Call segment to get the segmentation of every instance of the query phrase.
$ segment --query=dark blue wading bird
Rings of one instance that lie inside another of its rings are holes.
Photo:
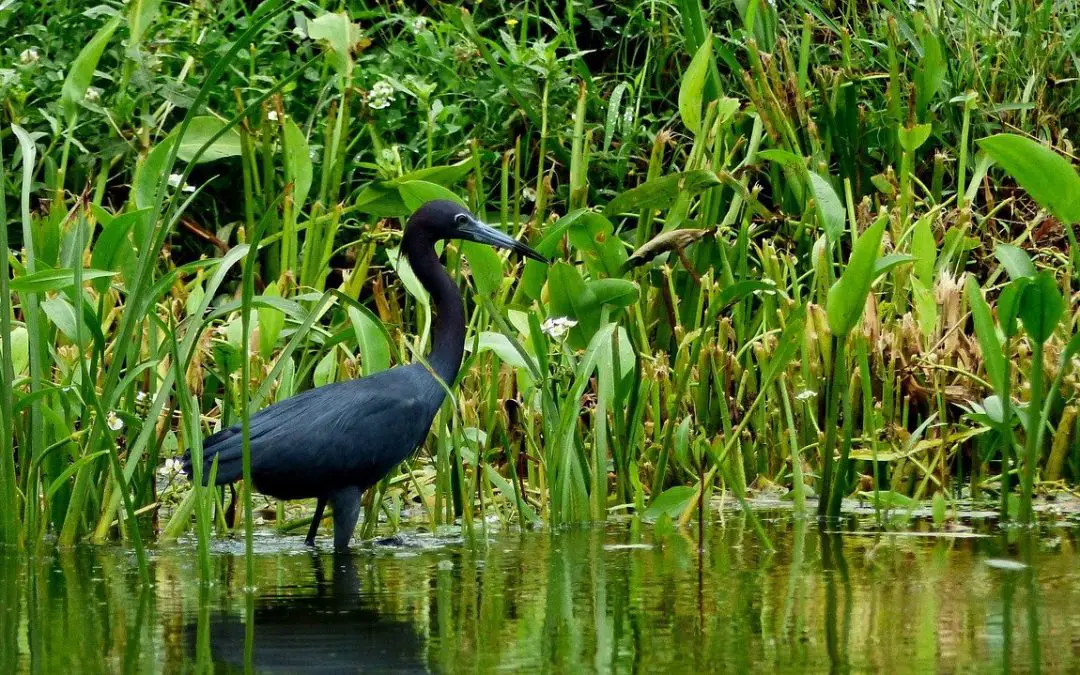
[[[547,261],[530,247],[482,223],[465,208],[451,201],[428,201],[409,218],[400,247],[419,281],[431,296],[436,310],[433,346],[427,360],[431,370],[421,363],[400,366],[359,379],[318,387],[271,405],[250,418],[251,469],[255,488],[278,499],[317,498],[316,512],[305,542],[312,546],[327,502],[333,507],[335,549],[346,549],[358,519],[361,495],[413,452],[424,439],[447,393],[440,382],[453,385],[462,360],[465,336],[465,318],[461,294],[435,253],[436,240],[463,239],[508,249],[540,261]],[[239,423],[204,440],[203,477],[208,480],[214,457],[218,462],[216,485],[230,484],[242,477],[242,432]],[[190,449],[183,457],[184,472],[192,476]]]

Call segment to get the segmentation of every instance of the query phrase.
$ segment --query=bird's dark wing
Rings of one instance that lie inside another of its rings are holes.
[[[427,402],[431,388],[424,380],[430,376],[412,366],[396,368],[363,378],[312,389],[263,409],[251,417],[252,474],[256,487],[263,492],[284,499],[317,496],[344,485],[370,486],[414,450],[427,433],[438,402]],[[209,437],[204,442],[203,476],[208,476],[214,457],[218,460],[216,484],[233,482],[242,476],[242,436],[240,424],[236,424]],[[190,452],[184,456],[184,469],[191,476]]]

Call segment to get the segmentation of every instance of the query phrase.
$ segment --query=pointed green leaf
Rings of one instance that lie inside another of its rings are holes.
[[[885,227],[888,221],[888,215],[881,215],[859,238],[853,247],[849,260],[840,277],[829,290],[827,296],[827,316],[830,329],[834,336],[846,336],[855,326],[860,318],[874,278],[874,272]]]
[[[697,51],[683,76],[678,97],[678,103],[680,115],[687,128],[696,135],[700,133],[702,106],[702,99],[705,83],[709,75],[709,67],[712,57],[712,36],[708,35]]]
[[[1055,330],[1064,311],[1064,301],[1053,275],[1048,271],[1042,271],[1024,289],[1019,311],[1019,315],[1025,330],[1031,338],[1039,342],[1046,342]]]
[[[978,140],[978,145],[1044,208],[1048,210],[1065,225],[1080,223],[1080,175],[1067,159],[1040,143],[1026,137],[1012,134],[998,134]]]
[[[61,105],[68,123],[73,123],[77,110],[78,103],[82,101],[91,83],[94,72],[105,48],[114,32],[121,22],[121,17],[117,15],[103,25],[89,42],[84,45],[72,63],[61,90]]]

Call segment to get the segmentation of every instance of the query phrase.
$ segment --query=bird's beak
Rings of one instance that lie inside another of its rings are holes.
[[[468,223],[458,228],[458,234],[460,238],[500,248],[508,249],[543,263],[548,263],[547,259],[527,245],[490,226],[470,218]]]

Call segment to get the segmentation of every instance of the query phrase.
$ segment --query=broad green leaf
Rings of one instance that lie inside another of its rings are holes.
[[[1065,225],[1080,223],[1080,175],[1067,159],[1039,143],[1026,137],[1012,134],[998,134],[978,140],[978,145],[1044,208],[1048,210]]]
[[[399,248],[394,248],[387,251],[387,257],[396,274],[409,293],[422,305],[426,307],[430,305],[430,300],[428,295],[410,267],[406,258],[401,255]]]
[[[360,39],[361,34],[358,26],[352,23],[348,16],[343,12],[337,13],[325,13],[307,22],[308,36],[313,39],[325,41],[329,49],[328,58],[330,62],[339,73],[343,75],[348,73],[352,65],[351,51]]]
[[[435,200],[447,200],[463,204],[462,200],[455,193],[440,185],[422,180],[414,180],[398,184],[398,190],[403,202],[410,213],[416,211],[427,202]]]
[[[626,307],[637,301],[639,294],[639,289],[636,283],[625,279],[594,279],[586,282],[586,295],[587,305],[591,306],[595,305],[598,312],[600,305],[609,305],[613,307]]]
[[[269,361],[285,323],[285,312],[278,308],[269,305],[259,307],[257,311],[259,330],[259,352],[264,361]],[[264,291],[264,299],[280,299],[280,292],[276,283],[270,283]]]
[[[309,146],[303,133],[290,117],[286,117],[283,132],[284,142],[283,147],[285,163],[293,180],[293,199],[297,212],[303,207],[312,183],[313,173],[312,162],[309,153]]]
[[[200,116],[192,119],[187,131],[181,140],[177,153],[177,157],[186,162],[205,163],[229,157],[239,156],[241,152],[241,142],[240,133],[233,127],[211,143],[201,155],[196,156],[200,149],[226,126],[226,122],[211,116]]]
[[[73,343],[84,347],[89,333],[84,330],[81,340],[77,339],[77,326],[75,312],[71,304],[64,297],[58,296],[42,301],[40,307],[52,324],[56,326],[59,331]]]
[[[906,254],[892,253],[878,259],[875,263],[873,277],[876,279],[889,272],[894,268],[915,260],[914,256]]]
[[[975,331],[983,357],[987,374],[996,391],[1002,391],[1004,384],[1005,362],[1001,342],[995,328],[990,308],[984,298],[978,283],[972,276],[967,276],[965,290],[972,315]]]
[[[348,313],[357,341],[361,357],[362,374],[366,376],[388,369],[390,364],[390,356],[387,333],[381,322],[368,311],[362,311],[356,307],[349,305]]]
[[[934,271],[937,252],[935,240],[931,227],[931,216],[927,215],[919,219],[914,226],[911,245],[911,250],[915,260],[914,265],[916,276],[926,288],[932,288],[934,280]]]
[[[501,333],[490,331],[483,331],[477,338],[478,352],[489,351],[494,352],[500,360],[507,364],[524,371],[528,371],[528,364],[506,336]],[[465,346],[469,347],[473,346],[470,339]]]
[[[148,28],[154,21],[158,13],[162,0],[130,0],[128,7],[129,48],[134,46],[141,42]]]
[[[834,336],[846,336],[855,326],[861,317],[874,277],[874,271],[885,227],[888,221],[888,215],[881,215],[859,238],[853,247],[849,260],[840,277],[829,290],[827,296],[827,316],[830,329]]]
[[[695,497],[697,492],[693,486],[681,485],[669,488],[651,500],[643,515],[645,521],[654,521],[665,514],[673,518],[681,514]]]
[[[28,333],[26,328],[22,326],[16,326],[11,331],[12,365],[12,372],[17,377],[27,374],[29,363],[29,346]],[[3,356],[2,351],[2,341],[0,341],[0,356]]]
[[[680,115],[687,128],[696,135],[700,133],[704,85],[709,75],[709,67],[712,57],[712,36],[708,35],[697,51],[682,78],[678,98],[678,104]]]
[[[61,105],[69,125],[73,123],[77,112],[77,106],[83,100],[92,80],[94,72],[105,48],[121,21],[121,16],[117,15],[103,25],[89,42],[84,45],[72,63],[61,90]]]
[[[995,250],[995,255],[1006,269],[1011,279],[1030,278],[1036,276],[1036,270],[1029,256],[1021,249],[1015,246],[1006,244],[999,244]]]
[[[140,209],[120,214],[107,223],[102,223],[102,229],[94,243],[91,258],[92,268],[116,272],[125,271],[127,263],[134,261],[135,248],[128,234],[138,222],[140,229],[147,227],[150,221],[150,209]],[[98,293],[104,293],[110,282],[106,276],[94,281],[92,285]]]
[[[500,287],[504,277],[502,260],[498,253],[490,246],[470,241],[461,241],[461,250],[468,262],[471,276],[478,293],[491,297]]]
[[[590,272],[594,277],[600,274],[610,277],[621,276],[623,267],[627,260],[626,250],[614,232],[614,227],[610,221],[601,214],[586,211],[573,221],[568,231],[570,242],[575,249],[582,253]]]
[[[1019,311],[1019,315],[1025,330],[1031,338],[1039,342],[1046,342],[1053,333],[1060,320],[1065,308],[1064,302],[1053,274],[1047,270],[1039,273],[1024,289]]]
[[[690,197],[721,184],[720,178],[711,170],[701,169],[674,174],[650,180],[636,187],[618,194],[605,208],[604,214],[610,217],[623,213],[634,213],[643,209],[664,209],[672,205],[680,195]]]
[[[313,385],[316,387],[324,386],[336,380],[337,362],[337,358],[336,349],[332,349],[320,359],[315,368],[312,377]]]
[[[836,243],[843,234],[846,215],[843,205],[830,183],[824,178],[815,172],[809,170],[808,177],[820,221],[831,245]]]
[[[938,316],[937,303],[932,289],[927,287],[919,278],[915,277],[911,279],[914,303],[920,332],[927,339],[933,332],[937,324]]]
[[[917,124],[911,127],[902,127],[898,129],[898,139],[903,149],[907,152],[912,153],[924,144],[928,139],[932,130],[932,124]]]
[[[1022,277],[1010,281],[1002,290],[998,298],[997,307],[998,321],[1004,334],[1008,339],[1017,335],[1017,321],[1024,290],[1034,277]]]
[[[582,348],[599,327],[600,319],[598,310],[594,313],[588,303],[585,283],[578,272],[573,266],[561,261],[555,263],[550,269],[548,281],[550,313],[557,316],[565,316],[580,322],[570,332],[571,343],[577,348]]]
[[[945,80],[947,65],[938,37],[931,30],[926,30],[922,37],[923,56],[915,72],[916,106],[920,119],[924,119],[926,110],[940,89]]]
[[[71,287],[74,283],[74,270],[68,268],[44,270],[28,275],[17,277],[11,280],[9,287],[12,292],[20,292],[43,293],[47,291],[59,291]],[[106,278],[114,276],[115,272],[93,269],[82,269],[82,283],[87,283],[96,279]]]
[[[148,209],[152,207],[160,181],[165,179],[164,168],[175,139],[175,135],[169,135],[152,148],[148,154],[139,160],[136,166],[132,183],[132,192],[137,209]]]

